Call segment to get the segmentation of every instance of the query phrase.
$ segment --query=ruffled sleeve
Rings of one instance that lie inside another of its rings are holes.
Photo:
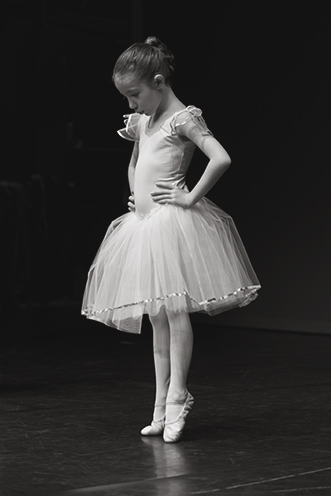
[[[117,131],[118,134],[123,138],[132,141],[139,141],[139,122],[141,118],[141,114],[136,113],[132,113],[132,114],[123,115],[124,119],[125,128],[123,128]]]
[[[213,136],[212,132],[209,130],[203,117],[202,116],[202,111],[198,108],[191,105],[176,114],[172,120],[170,124],[171,128],[171,132],[173,135],[178,134],[180,135],[180,127],[184,126],[185,124],[190,123],[190,127],[196,127],[202,134]]]

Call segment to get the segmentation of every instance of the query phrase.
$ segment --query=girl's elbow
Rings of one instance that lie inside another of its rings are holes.
[[[222,168],[225,170],[231,165],[231,158],[227,152],[226,152],[223,148],[222,153],[220,153],[218,157],[219,163],[220,163]]]
[[[224,170],[227,170],[230,166],[231,164],[231,160],[230,156],[227,156],[223,161],[223,166]]]
[[[227,154],[223,153],[222,154],[218,154],[218,155],[211,159],[211,161],[214,165],[215,168],[219,169],[220,172],[223,172],[228,169],[231,164],[231,160],[230,156],[226,153]]]

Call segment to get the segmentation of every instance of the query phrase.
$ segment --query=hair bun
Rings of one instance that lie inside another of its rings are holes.
[[[160,41],[157,37],[151,36],[147,38],[144,43],[154,47],[158,49],[168,58],[173,58],[173,56],[172,54],[166,45]]]
[[[159,40],[158,38],[154,36],[150,36],[143,42],[160,50],[163,54],[167,62],[169,69],[170,74],[172,75],[174,71],[175,64],[175,60],[173,55],[166,45]]]
[[[157,38],[153,36],[150,36],[143,42],[149,45],[154,46],[154,47],[162,49],[161,46],[162,48],[163,43]]]

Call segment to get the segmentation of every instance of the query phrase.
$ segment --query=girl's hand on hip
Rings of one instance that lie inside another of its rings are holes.
[[[130,212],[134,212],[135,210],[135,208],[134,195],[131,195],[130,197],[129,195],[128,208]]]
[[[151,192],[152,199],[156,202],[162,204],[169,204],[182,207],[183,208],[190,208],[191,206],[189,196],[189,190],[180,188],[170,183],[160,181],[156,183],[157,189]]]

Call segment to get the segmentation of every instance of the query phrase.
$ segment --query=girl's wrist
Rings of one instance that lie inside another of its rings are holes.
[[[192,192],[189,192],[187,195],[186,201],[187,205],[187,208],[191,208],[195,205],[196,201],[194,201],[194,198],[192,196]]]

